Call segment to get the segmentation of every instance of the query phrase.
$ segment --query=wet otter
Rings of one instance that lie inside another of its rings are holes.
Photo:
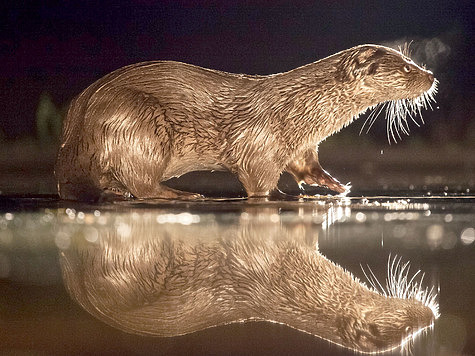
[[[393,264],[392,287],[385,296],[367,287],[349,273],[320,254],[315,244],[302,241],[301,236],[315,236],[316,228],[312,223],[275,224],[276,212],[253,212],[237,223],[208,221],[202,217],[201,222],[183,226],[193,220],[192,216],[139,214],[135,216],[118,215],[106,225],[96,224],[91,234],[91,226],[83,225],[71,233],[71,245],[60,252],[60,260],[65,284],[70,294],[80,305],[97,318],[124,331],[138,334],[173,337],[228,323],[259,320],[281,323],[356,351],[383,351],[397,347],[414,333],[431,325],[438,313],[431,292],[425,291],[406,274],[406,267],[399,268],[399,263]],[[167,220],[175,223],[162,224]]]
[[[388,101],[400,104],[392,114],[391,125],[404,130],[406,113],[417,113],[432,97],[436,84],[433,75],[396,50],[376,45],[361,45],[338,53],[313,63],[283,73],[265,76],[233,74],[170,61],[143,62],[118,69],[95,82],[72,101],[64,125],[55,171],[60,197],[66,199],[95,200],[105,195],[132,196],[138,198],[166,198],[195,197],[195,194],[174,190],[161,183],[167,180],[195,170],[229,170],[237,175],[249,196],[266,196],[275,190],[282,171],[290,172],[299,184],[322,185],[341,194],[349,189],[333,178],[320,166],[317,153],[319,143],[351,122],[367,109]]]

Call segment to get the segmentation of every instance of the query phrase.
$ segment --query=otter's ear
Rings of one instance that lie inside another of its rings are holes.
[[[366,48],[359,51],[355,58],[355,63],[357,66],[363,64],[376,53],[377,49],[372,47],[368,47],[370,48]]]
[[[354,68],[355,68],[354,72],[355,76],[362,73],[370,75],[375,73],[378,67],[378,63],[377,60],[383,55],[383,51],[376,48],[370,47],[360,51],[354,58]]]
[[[363,74],[372,74],[376,72],[378,65],[377,59],[383,55],[383,51],[380,49],[372,47],[364,47],[358,49],[347,56],[341,59],[340,64],[340,72],[338,73],[338,77],[341,81],[352,80],[359,76]]]

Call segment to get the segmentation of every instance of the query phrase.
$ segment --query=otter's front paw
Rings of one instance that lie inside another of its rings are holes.
[[[325,187],[331,190],[341,194],[346,194],[350,192],[351,186],[349,183],[345,185],[341,183],[336,179],[334,178],[328,173],[322,169],[320,170],[314,170],[303,177],[302,181],[308,185]]]

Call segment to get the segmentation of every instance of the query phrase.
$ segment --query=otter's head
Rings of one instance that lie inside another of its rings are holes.
[[[367,273],[363,270],[371,286],[372,291],[364,296],[359,302],[358,323],[351,323],[342,327],[343,333],[357,350],[369,352],[390,350],[403,345],[421,332],[431,327],[439,316],[439,309],[437,301],[437,294],[434,288],[422,287],[424,276],[419,270],[411,277],[409,273],[409,262],[401,263],[401,258],[388,258],[388,275],[385,287],[378,281],[371,270]]]
[[[355,347],[362,351],[383,351],[392,349],[398,347],[413,336],[432,326],[436,317],[433,312],[432,309],[414,298],[408,299],[385,297],[385,300],[379,300],[374,306],[362,311],[361,320],[355,326],[353,343]]]
[[[407,99],[414,99],[419,97],[431,89],[435,82],[435,79],[432,73],[413,62],[410,58],[399,52],[390,48],[376,45],[365,45],[352,48],[342,62],[347,78],[360,82],[360,89],[369,97],[374,97],[373,105],[383,101]]]
[[[400,137],[400,131],[408,135],[409,129],[406,116],[409,116],[413,121],[416,115],[421,116],[421,109],[431,107],[437,88],[438,81],[434,78],[433,73],[418,65],[407,56],[400,52],[387,47],[375,45],[361,45],[343,52],[340,62],[341,81],[348,83],[354,88],[355,94],[354,98],[363,112],[368,108],[373,108],[381,104],[380,108],[373,111],[368,118],[370,127],[380,112],[385,107],[387,123],[388,139],[396,141],[396,136]]]

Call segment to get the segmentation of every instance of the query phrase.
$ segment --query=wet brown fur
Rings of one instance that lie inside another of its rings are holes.
[[[229,170],[237,175],[249,196],[265,196],[275,190],[281,173],[286,170],[293,175],[297,182],[325,186],[339,193],[345,192],[347,188],[322,169],[318,160],[318,146],[320,142],[345,126],[368,108],[384,101],[418,97],[429,89],[434,81],[431,73],[415,64],[399,52],[382,46],[365,45],[352,48],[288,72],[266,76],[255,76],[227,73],[172,61],[145,62],[124,67],[105,76],[86,89],[71,103],[64,125],[55,171],[60,196],[65,199],[96,200],[104,194],[132,195],[138,198],[176,198],[196,195],[171,189],[160,183],[194,170]],[[404,66],[410,66],[410,73],[404,70]]]

